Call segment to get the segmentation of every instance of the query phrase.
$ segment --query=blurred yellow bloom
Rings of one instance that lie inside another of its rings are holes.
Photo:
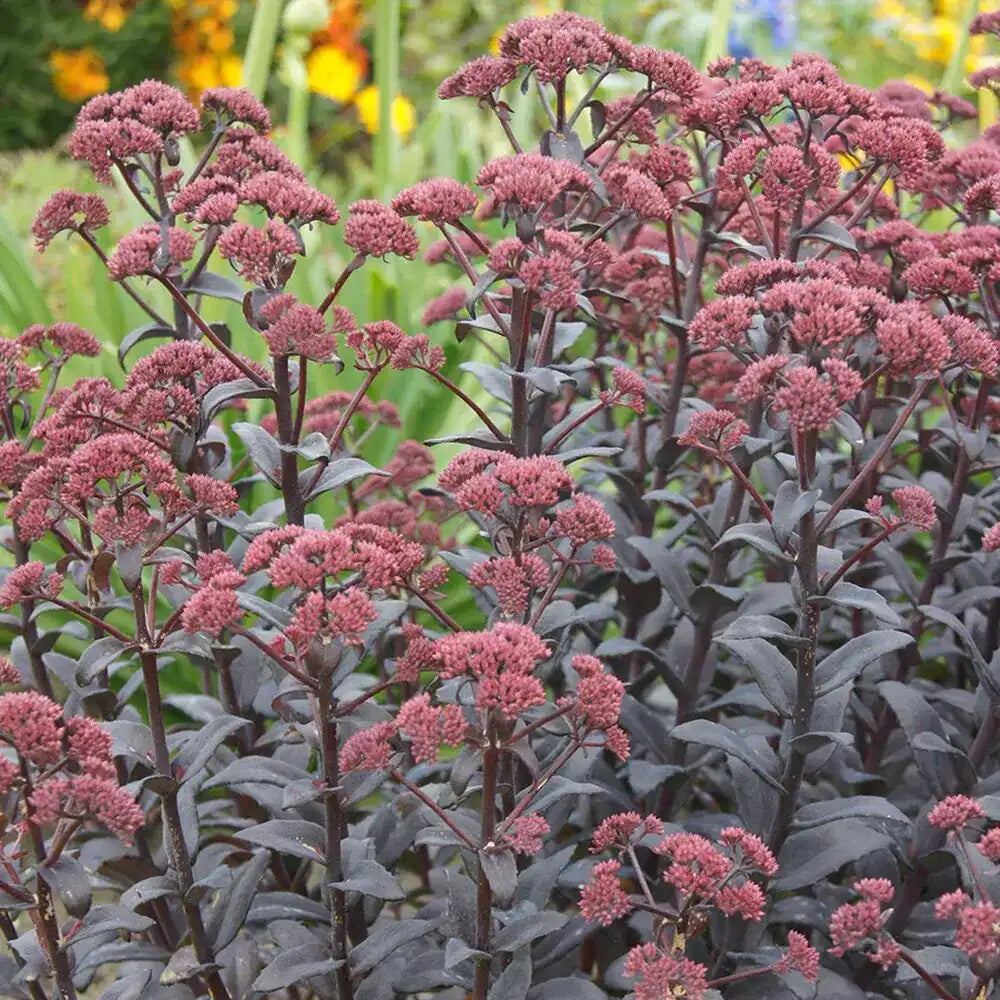
[[[918,57],[926,61],[941,63],[948,63],[958,39],[958,24],[943,17],[933,17],[926,20],[911,18],[904,20],[900,27],[901,37],[912,45]]]
[[[232,30],[227,26],[220,25],[207,34],[206,39],[209,47],[213,52],[220,53],[232,49],[234,42],[234,35]]]
[[[356,94],[355,103],[359,117],[366,130],[371,134],[377,134],[379,130],[379,96],[378,87],[368,86]],[[408,136],[415,126],[415,109],[411,102],[403,95],[397,94],[391,103],[391,118],[393,130],[398,136]]]
[[[877,0],[875,7],[875,19],[891,22],[894,28],[920,60],[944,66],[948,64],[962,43],[967,27],[963,20],[965,14],[966,0],[933,0],[932,4],[914,0]],[[985,40],[981,35],[968,38],[964,70],[970,72],[977,68],[985,51]],[[996,8],[995,0],[981,0],[977,8],[983,12]],[[877,38],[874,44],[884,48],[886,43],[884,38]]]
[[[230,87],[240,87],[242,79],[242,59],[234,53],[229,53],[220,59],[220,78],[222,85]]]
[[[172,25],[172,44],[181,57],[175,71],[191,97],[195,98],[203,90],[218,86],[238,86],[241,79],[241,60],[233,50],[235,40],[231,22],[238,8],[238,0],[163,0],[173,10]]]
[[[88,0],[83,12],[84,19],[90,21],[96,21],[105,29],[112,32],[118,32],[124,24],[134,0]]]
[[[357,92],[363,76],[363,67],[357,59],[334,45],[325,44],[317,47],[310,52],[306,59],[309,87],[313,91],[340,103],[347,103]]]
[[[61,96],[70,101],[79,102],[108,89],[109,81],[104,60],[92,46],[74,50],[54,50],[50,55],[49,60],[54,88]]]

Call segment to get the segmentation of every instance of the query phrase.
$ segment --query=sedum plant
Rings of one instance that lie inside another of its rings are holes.
[[[125,377],[58,383],[68,359],[99,352],[99,336],[64,322],[4,340],[0,475],[7,500],[0,718],[2,994],[17,997],[393,1000],[398,997],[504,1000],[884,998],[985,1000],[1000,977],[1000,801],[993,752],[1000,727],[1000,499],[996,493],[1000,133],[974,134],[971,105],[895,83],[873,92],[845,83],[823,58],[798,55],[787,68],[719,59],[703,76],[678,54],[634,45],[588,19],[565,13],[510,24],[498,52],[461,67],[439,90],[494,118],[512,151],[482,166],[472,187],[441,177],[341,212],[268,140],[268,111],[242,90],[207,91],[200,114],[178,91],[151,81],[84,105],[69,146],[104,181],[118,179],[149,218],[106,255],[94,234],[109,218],[101,198],[62,190],[41,208],[33,230],[41,250],[63,232],[84,240],[151,320],[118,345]],[[382,320],[361,325],[337,300],[353,273],[391,256],[412,258],[423,255],[459,282],[425,309],[438,338]],[[434,379],[469,408],[472,432],[413,442],[378,387],[386,370],[402,371],[413,393]],[[352,257],[315,304],[287,290],[310,226],[341,226]],[[241,303],[241,329],[209,320],[212,297]],[[197,164],[182,172],[178,146],[209,121]],[[373,466],[366,444],[394,435],[391,461]],[[451,365],[442,346],[454,333],[462,363]],[[1000,20],[984,15],[973,28],[997,34]]]

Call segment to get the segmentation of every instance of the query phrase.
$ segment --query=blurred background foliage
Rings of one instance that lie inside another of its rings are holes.
[[[0,38],[0,192],[0,330],[10,332],[58,317],[93,329],[106,344],[100,371],[117,378],[116,345],[145,319],[131,302],[101,276],[99,263],[79,241],[57,241],[43,257],[34,252],[28,233],[35,210],[57,188],[96,189],[88,173],[64,155],[64,138],[81,103],[97,92],[124,87],[152,75],[173,83],[195,98],[207,86],[243,84],[264,96],[273,113],[278,141],[342,207],[361,197],[385,197],[425,176],[446,175],[468,181],[483,161],[509,151],[493,120],[466,101],[436,101],[437,84],[465,61],[492,49],[508,21],[565,7],[599,19],[634,40],[681,51],[699,66],[723,52],[781,62],[794,51],[819,51],[835,60],[846,78],[872,87],[898,77],[929,90],[942,86],[965,93],[964,75],[989,59],[980,38],[969,39],[966,28],[976,11],[994,8],[1000,0],[711,0],[697,5],[685,0],[293,0],[0,0],[4,32]],[[343,301],[362,321],[387,317],[412,330],[427,302],[447,288],[448,276],[419,262],[379,264],[348,283]],[[458,432],[465,418],[445,394],[422,389],[420,399],[400,398],[404,383],[385,379],[381,392],[398,403],[409,437]],[[297,266],[294,291],[318,301],[347,259],[338,228],[312,232],[308,257]],[[115,192],[104,191],[114,222],[101,234],[106,247],[141,221]],[[236,305],[219,304],[216,319],[230,322],[240,351],[261,354]],[[459,349],[449,327],[430,331],[456,362]],[[486,348],[463,344],[462,361]],[[995,107],[983,105],[983,118],[995,118]]]

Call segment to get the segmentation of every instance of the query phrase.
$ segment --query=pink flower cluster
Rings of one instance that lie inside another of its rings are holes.
[[[512,623],[497,623],[490,630],[459,632],[441,637],[434,645],[434,657],[438,672],[444,678],[468,676],[475,680],[475,707],[482,713],[496,707],[505,718],[515,720],[529,708],[546,703],[545,689],[534,673],[538,664],[549,657],[549,650],[540,637],[528,626]]]
[[[707,905],[714,905],[728,915],[737,915],[747,920],[759,920],[763,918],[766,899],[759,885],[746,876],[748,872],[755,871],[769,877],[777,873],[777,861],[759,838],[739,828],[727,828],[721,832],[719,842],[721,850],[699,835],[683,833],[669,835],[655,848],[656,853],[670,857],[670,864],[664,874],[664,880],[686,896],[694,898]]]
[[[740,828],[731,827],[721,830],[717,846],[698,834],[678,833],[667,835],[653,849],[656,854],[668,857],[670,862],[662,878],[680,892],[687,905],[714,906],[727,915],[736,915],[748,920],[762,920],[766,901],[762,888],[749,875],[756,874],[769,878],[777,873],[778,865],[773,855],[760,838]],[[606,862],[595,866],[592,880],[581,892],[581,911],[586,919],[609,924],[632,909],[618,878],[619,862]],[[631,853],[644,836],[662,834],[662,824],[653,816],[643,818],[634,812],[613,815],[602,822],[594,836],[590,851],[597,853],[607,850]]]
[[[666,997],[685,997],[691,1000],[703,1000],[708,987],[706,967],[678,953],[666,953],[657,948],[655,944],[648,943],[632,949],[625,958],[624,973],[636,982],[635,993],[636,1000],[662,1000]]]
[[[64,721],[61,706],[37,692],[27,691],[0,695],[0,733],[24,761],[38,768],[29,800],[25,805],[27,819],[34,824],[53,824],[62,819],[97,822],[128,845],[145,820],[143,810],[118,784],[111,761],[111,735],[87,717],[74,717]],[[4,792],[20,781],[20,774],[6,758],[0,758],[0,783]]]
[[[358,731],[347,740],[341,750],[339,763],[345,772],[388,769],[396,750],[395,743],[399,736],[406,737],[414,762],[437,762],[441,744],[459,746],[465,741],[466,722],[461,707],[453,704],[438,706],[432,704],[430,694],[424,693],[411,698],[402,704],[395,719]]]
[[[882,908],[893,900],[894,888],[890,880],[869,878],[857,881],[853,887],[862,900],[842,905],[832,915],[829,928],[833,946],[830,950],[831,955],[839,957],[867,942],[875,946],[867,952],[869,960],[887,970],[900,959],[901,947],[885,932]]]

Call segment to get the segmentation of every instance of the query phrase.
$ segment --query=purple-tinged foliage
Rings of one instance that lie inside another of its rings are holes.
[[[704,76],[677,54],[635,45],[576,14],[513,23],[498,49],[443,82],[441,98],[474,98],[508,138],[512,152],[480,167],[473,186],[438,177],[341,213],[267,137],[269,114],[249,93],[220,89],[205,95],[213,132],[191,172],[177,170],[179,138],[197,132],[201,116],[177,91],[153,81],[85,104],[68,148],[106,182],[116,175],[150,218],[106,257],[93,236],[109,216],[98,197],[60,191],[42,207],[33,231],[41,251],[62,232],[84,240],[152,321],[119,345],[123,364],[144,339],[167,340],[128,367],[121,387],[98,377],[57,385],[71,356],[94,356],[101,338],[69,324],[31,328],[0,345],[0,469],[11,557],[0,586],[11,659],[0,660],[1,930],[12,950],[0,963],[0,994],[15,997],[153,997],[504,1000],[882,998],[982,1000],[1000,983],[1000,802],[993,750],[1000,730],[1000,506],[997,490],[1000,132],[970,135],[966,102],[897,85],[868,93],[817,56],[799,55],[785,68],[719,59]],[[353,273],[391,255],[413,260],[424,241],[424,261],[450,269],[459,285],[427,306],[424,323],[453,323],[459,345],[481,339],[499,361],[453,364],[427,333],[382,319],[362,325],[336,300]],[[376,397],[387,369],[438,382],[470,409],[477,431],[427,444],[407,439],[395,406]],[[311,225],[341,225],[354,256],[316,304],[287,291]],[[200,311],[203,296],[242,300],[246,327],[235,337]],[[381,469],[366,461],[365,441],[399,427],[397,454]],[[518,84],[537,93],[537,110],[513,114],[504,89]],[[434,443],[468,445],[437,472]],[[168,317],[149,302],[150,284],[170,297]],[[259,337],[260,365],[232,346]],[[1000,33],[995,15],[980,15],[975,30]]]

